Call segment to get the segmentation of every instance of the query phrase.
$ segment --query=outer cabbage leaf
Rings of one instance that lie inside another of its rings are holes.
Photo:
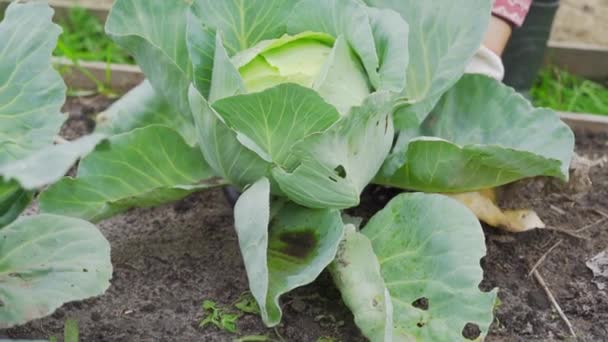
[[[191,13],[188,13],[188,20],[187,42],[194,69],[194,86],[205,98],[212,102],[230,96],[243,93],[245,92],[245,87],[236,67],[232,64],[223,43],[220,31],[215,31],[207,26]]]
[[[191,120],[188,99],[188,91],[192,78],[192,68],[186,44],[186,14],[190,5],[188,1],[146,0],[117,0],[114,4],[106,23],[106,32],[112,39],[132,54],[150,81],[156,92],[166,98],[175,111],[185,116],[186,119]]]
[[[370,252],[363,238],[354,236],[346,241],[345,253],[340,254],[336,261],[340,277],[361,280],[348,282],[352,287],[340,288],[346,302],[357,317],[364,318],[357,321],[368,337],[384,335],[384,339],[379,338],[374,341],[391,341],[387,328],[390,306],[381,304],[382,286],[388,289],[393,307],[393,341],[464,341],[463,330],[467,323],[474,323],[480,328],[482,337],[486,335],[493,318],[493,309],[496,297],[496,292],[484,293],[478,290],[478,286],[483,277],[479,261],[485,254],[485,243],[481,226],[473,214],[456,201],[440,195],[430,195],[417,193],[400,195],[391,201],[386,208],[376,214],[361,232],[370,240],[379,265],[384,284],[374,274],[374,260],[370,261]],[[366,294],[370,289],[374,290],[362,299],[360,293]]]
[[[28,191],[51,183],[62,177],[76,160],[89,152],[102,138],[98,136],[86,137],[78,141],[58,146],[53,146],[53,141],[66,117],[59,111],[65,100],[65,86],[58,72],[54,70],[51,64],[51,55],[61,29],[52,22],[53,11],[48,5],[38,2],[21,3],[13,2],[7,8],[4,19],[0,24],[0,41],[4,42],[0,49],[0,227],[12,222],[26,207],[32,199],[32,193]]]
[[[60,111],[65,99],[65,86],[60,76],[51,66],[51,55],[61,28],[51,22],[53,11],[44,3],[23,3],[12,2],[7,9],[4,20],[0,24],[0,83],[0,167],[27,157],[41,149],[50,145],[66,118]]]
[[[405,81],[405,73],[408,63],[408,24],[395,13],[389,10],[380,11],[368,8],[355,0],[303,0],[297,4],[287,22],[287,29],[289,34],[296,34],[307,31],[328,33],[334,37],[343,36],[359,57],[368,75],[370,82],[376,90],[402,91]]]
[[[355,227],[348,224],[345,228],[345,235],[335,259],[329,268],[335,284],[342,294],[343,299],[347,306],[353,310],[355,322],[365,336],[372,342],[381,341],[405,341],[412,338],[408,336],[393,336],[393,306],[390,295],[382,277],[380,267],[370,241],[366,236],[356,231]]]
[[[22,218],[1,230],[0,249],[0,315],[0,328],[6,328],[48,315],[64,303],[84,299],[102,294],[110,285],[109,281],[112,275],[112,267],[110,257],[110,245],[99,231],[90,223],[77,219],[51,215],[42,215]]]
[[[214,101],[244,93],[245,88],[237,69],[232,63],[222,43],[221,37],[218,33],[211,37],[211,31],[206,27],[193,15],[189,15],[188,40],[188,46],[197,76],[210,74],[208,81],[196,79],[189,89],[189,100],[195,123],[199,145],[205,158],[215,173],[235,185],[243,187],[254,182],[268,174],[270,165],[262,159],[254,152],[241,145],[236,138],[236,133],[224,124],[207,99]],[[212,71],[204,72],[209,67],[208,63],[212,63]],[[215,43],[206,42],[213,37]],[[210,43],[212,48],[206,47]]]
[[[293,147],[311,135],[323,132],[339,120],[340,115],[334,107],[326,102],[313,90],[294,84],[282,84],[259,93],[239,95],[223,99],[212,104],[212,106],[222,118],[225,123],[237,132],[237,138],[244,146],[257,153],[263,160],[284,166],[293,152]]]
[[[181,134],[189,145],[194,145],[196,142],[196,134],[193,123],[184,116],[174,110],[164,97],[158,94],[153,88],[149,81],[146,80],[123,96],[103,112],[97,116],[97,124],[95,132],[110,135],[117,135],[150,125],[163,125],[173,128]]]
[[[235,224],[252,294],[258,303],[264,323],[272,327],[280,322],[282,313],[279,304],[279,296],[297,287],[311,283],[335,257],[343,232],[343,225],[338,210],[316,210],[303,208],[294,204],[281,202],[271,209],[270,200],[270,182],[263,178],[247,189],[239,199],[235,207]]]
[[[254,182],[259,179],[269,174],[271,165],[263,160],[254,152],[241,145],[236,138],[236,133],[219,120],[219,116],[200,93],[193,87],[190,88],[190,100],[198,134],[199,144],[204,157],[216,174],[227,180],[232,184],[243,187]]]
[[[313,88],[329,103],[336,107],[339,113],[344,115],[348,113],[353,106],[360,106],[370,93],[370,88],[366,73],[360,64],[357,57],[350,48],[344,37],[339,37],[335,42],[334,47],[321,73],[313,85]]]
[[[362,0],[372,7],[391,9],[399,13],[409,25],[409,65],[406,72],[407,80],[403,96],[406,103],[395,115],[395,124],[398,129],[405,129],[422,122],[443,94],[454,85],[463,74],[466,66],[480,46],[487,27],[493,1],[489,0],[440,0],[430,1],[408,0]]]
[[[148,126],[143,128],[109,138],[107,142],[100,144],[94,152],[81,161],[77,178],[66,178],[50,187],[40,198],[40,207],[43,212],[66,215],[96,221],[109,217],[133,207],[143,207],[152,206],[176,200],[203,189],[224,184],[222,180],[217,178],[205,162],[197,148],[188,146],[180,135],[172,129],[162,126]]]
[[[394,132],[391,116],[393,103],[391,93],[379,92],[370,96],[362,106],[352,108],[350,113],[327,132],[313,136],[296,146],[294,154],[299,158],[292,170],[279,167],[274,168],[272,174],[283,192],[294,201],[302,205],[315,208],[345,208],[355,206],[359,203],[359,195],[376,174],[389,152],[393,142]]]
[[[567,179],[569,166],[574,147],[574,134],[550,109],[534,109],[528,101],[511,89],[497,81],[481,75],[467,75],[452,89],[448,92],[418,130],[403,131],[393,154],[387,161],[377,180],[380,183],[403,188],[431,192],[466,192],[495,187],[524,178],[543,175]]]
[[[278,38],[286,33],[285,22],[294,5],[292,0],[193,0],[191,12],[203,23],[210,28],[222,32],[225,46],[230,56],[253,46],[262,40]]]
[[[93,134],[81,138],[77,140],[57,145],[52,145],[30,155],[29,157],[0,168],[0,176],[3,176],[5,181],[16,180],[24,190],[34,190],[50,184],[54,183],[63,177],[77,160],[93,151],[96,146],[106,137],[102,134]]]
[[[16,182],[4,182],[0,181],[0,228],[4,227],[12,222],[24,211],[31,201],[33,196],[31,192],[23,190]]]

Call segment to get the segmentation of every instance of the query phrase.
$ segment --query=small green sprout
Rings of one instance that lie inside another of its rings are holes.
[[[338,340],[332,337],[328,336],[323,336],[319,338],[318,338],[316,342],[339,342]]]
[[[246,291],[237,300],[234,305],[237,309],[244,313],[259,315],[260,313],[259,307],[257,303],[253,297],[250,292]]]
[[[215,302],[209,300],[205,300],[202,305],[203,308],[207,316],[201,321],[200,326],[205,327],[210,324],[214,325],[220,329],[232,333],[236,333],[237,329],[236,323],[241,315],[227,312],[225,309],[220,308]]]

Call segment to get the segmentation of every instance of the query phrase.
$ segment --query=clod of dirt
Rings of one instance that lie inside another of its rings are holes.
[[[603,251],[588,261],[586,263],[587,267],[592,270],[595,278],[604,278],[598,280],[594,279],[593,283],[594,282],[597,286],[599,290],[605,290],[608,286],[608,251]]]
[[[604,156],[598,159],[592,160],[584,156],[583,157],[575,153],[570,166],[570,179],[566,187],[569,192],[580,195],[588,193],[592,188],[593,184],[590,177],[591,169],[595,167],[604,167],[607,162],[608,164],[608,157]]]

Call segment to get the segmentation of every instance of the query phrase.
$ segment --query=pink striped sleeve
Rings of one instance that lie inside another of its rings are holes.
[[[497,16],[509,22],[516,27],[520,27],[523,23],[531,5],[532,0],[494,0],[494,4],[492,14]]]

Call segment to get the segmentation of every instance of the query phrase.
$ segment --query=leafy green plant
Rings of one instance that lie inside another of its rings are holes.
[[[59,75],[51,66],[51,53],[61,30],[51,22],[52,12],[48,6],[40,2],[24,3],[13,2],[8,7],[4,19],[0,24],[0,41],[4,42],[0,50],[0,237],[0,328],[5,328],[50,314],[63,303],[87,298],[101,294],[108,288],[112,270],[109,244],[100,232],[89,222],[69,217],[46,214],[17,218],[33,198],[37,190],[60,179],[79,157],[88,153],[103,139],[103,135],[96,134],[61,145],[53,145],[53,141],[66,117],[59,111],[65,100],[65,86]]]
[[[235,308],[221,308],[216,302],[209,300],[204,300],[202,306],[202,307],[206,314],[200,325],[201,327],[205,327],[211,324],[222,330],[232,333],[236,333],[238,320],[241,317],[245,314],[260,314],[259,308],[251,293],[245,292],[231,305]],[[260,336],[255,336],[253,337],[257,338]]]
[[[552,67],[542,70],[531,92],[534,105],[569,112],[591,113],[596,114],[608,115],[608,88],[598,83],[580,78],[556,67]]]
[[[238,314],[228,312],[220,307],[213,301],[205,300],[202,305],[203,311],[204,309],[206,315],[204,319],[200,322],[200,327],[205,327],[211,324],[222,330],[232,333],[236,333],[237,329],[237,322],[240,315]]]
[[[404,0],[195,0],[191,1],[116,0],[105,31],[132,54],[149,79],[102,114],[98,134],[111,135],[81,161],[76,177],[60,180],[40,196],[40,210],[96,222],[131,208],[152,206],[181,198],[197,191],[230,184],[244,191],[235,206],[235,226],[251,290],[265,324],[272,327],[281,322],[280,295],[312,282],[327,266],[363,334],[373,341],[462,341],[464,327],[475,323],[484,337],[492,321],[496,291],[485,293],[477,288],[483,276],[479,261],[485,254],[484,238],[478,219],[459,202],[439,194],[407,193],[398,196],[359,230],[342,219],[341,210],[359,205],[361,193],[370,182],[423,192],[458,193],[495,187],[528,177],[553,176],[566,179],[574,143],[572,131],[550,110],[533,108],[523,97],[496,81],[483,76],[462,74],[479,46],[489,18],[491,0],[424,1]],[[229,327],[232,317],[223,323],[219,313],[214,321]]]

